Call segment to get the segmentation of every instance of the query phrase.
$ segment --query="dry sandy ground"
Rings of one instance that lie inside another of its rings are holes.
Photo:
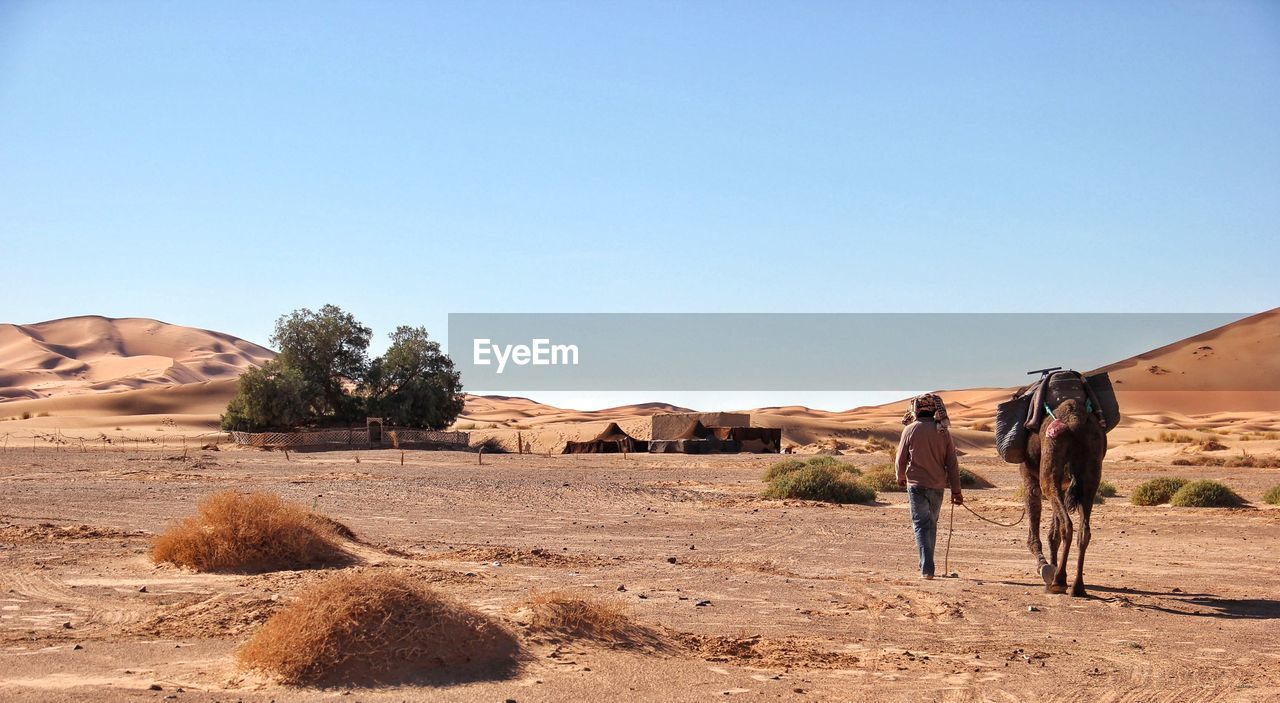
[[[176,700],[180,701],[361,700],[557,701],[572,700],[1275,700],[1280,696],[1280,568],[1273,550],[1280,533],[1280,510],[1260,504],[1261,493],[1280,481],[1278,470],[1171,467],[1163,460],[1108,461],[1105,476],[1119,486],[1120,497],[1098,507],[1087,569],[1091,598],[1043,594],[1025,547],[1025,527],[998,528],[957,510],[949,563],[960,577],[919,581],[903,494],[885,494],[871,507],[760,500],[760,473],[770,456],[487,456],[480,467],[473,453],[419,452],[343,452],[291,455],[245,451],[191,452],[185,459],[172,450],[64,452],[26,447],[0,454],[0,700]],[[257,624],[325,571],[213,576],[151,565],[144,556],[151,535],[190,511],[199,497],[223,489],[276,491],[348,523],[364,541],[355,547],[366,569],[403,569],[510,623],[511,609],[534,590],[560,589],[626,602],[635,621],[661,629],[673,645],[666,653],[611,650],[581,642],[552,642],[524,637],[529,660],[514,679],[443,686],[321,691],[284,688],[234,669],[233,652]],[[1138,481],[1165,474],[1222,478],[1258,507],[1237,510],[1138,508],[1124,500]],[[994,459],[970,455],[964,462],[999,486],[967,493],[973,508],[1005,522],[1017,519],[1016,470]],[[885,461],[884,454],[848,457],[861,465]]]

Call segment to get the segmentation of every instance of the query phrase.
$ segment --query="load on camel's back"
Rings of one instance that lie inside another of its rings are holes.
[[[1019,390],[1011,400],[997,407],[996,435],[998,452],[1007,462],[1021,464],[1029,526],[1028,547],[1037,562],[1048,592],[1063,593],[1067,591],[1066,569],[1074,530],[1070,513],[1079,510],[1081,525],[1076,574],[1070,590],[1073,596],[1084,596],[1083,565],[1090,538],[1090,518],[1107,447],[1106,434],[1120,422],[1120,408],[1107,373],[1085,375],[1055,368],[1031,373],[1043,373],[1039,381]],[[1039,531],[1042,499],[1050,501],[1052,516],[1049,528],[1050,559],[1044,557]]]

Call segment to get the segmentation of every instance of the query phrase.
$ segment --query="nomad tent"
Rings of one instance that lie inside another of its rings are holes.
[[[764,453],[781,453],[781,428],[747,427],[716,427],[711,428],[715,435],[721,442],[721,451]]]
[[[631,453],[648,451],[648,442],[632,437],[620,428],[617,423],[611,422],[604,430],[591,440],[585,441],[568,441],[563,452],[565,454],[605,453]]]
[[[721,451],[721,443],[717,438],[714,432],[696,419],[691,419],[678,431],[674,432],[674,437],[670,439],[657,439],[649,441],[649,451],[653,453],[673,453],[702,454],[715,453]]]

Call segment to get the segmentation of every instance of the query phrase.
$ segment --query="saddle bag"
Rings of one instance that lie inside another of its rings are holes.
[[[1121,416],[1119,405],[1111,382],[1107,373],[1103,372],[1085,378],[1085,379],[1098,403],[1105,423],[1105,431],[1109,433],[1120,422]]]
[[[996,413],[996,442],[998,453],[1007,463],[1021,464],[1026,458],[1026,447],[1028,436],[1028,431],[1025,424],[1034,394],[1029,392],[998,405]]]

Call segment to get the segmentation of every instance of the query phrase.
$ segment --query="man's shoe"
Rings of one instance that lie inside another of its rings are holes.
[[[922,573],[921,578],[925,580],[933,580],[934,576],[930,574],[923,574]]]

